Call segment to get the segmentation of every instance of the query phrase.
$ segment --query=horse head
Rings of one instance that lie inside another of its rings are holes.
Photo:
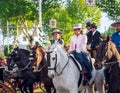
[[[37,45],[32,48],[31,49],[32,55],[30,56],[33,56],[33,60],[32,58],[33,64],[31,65],[35,66],[36,69],[39,69],[40,64],[43,62],[45,54],[45,50],[41,45]]]
[[[8,68],[13,69],[15,64],[17,65],[19,69],[23,69],[29,62],[29,56],[30,52],[29,51],[24,49],[14,48],[10,55],[7,57],[7,60]]]
[[[61,73],[60,66],[64,65],[66,63],[61,62],[67,57],[67,54],[64,48],[59,44],[54,44],[48,48],[46,52],[47,54],[47,59],[46,57],[48,64],[48,75],[51,79],[52,78],[56,75],[62,74]]]
[[[116,48],[116,47],[113,42],[110,41],[108,36],[107,39],[101,42],[97,50],[97,55],[96,56],[94,65],[97,70],[101,69],[101,68],[107,64],[109,64],[110,60],[114,58],[118,58],[119,59],[118,55],[119,57],[119,54]]]
[[[13,49],[13,50],[10,55],[9,53],[7,56],[7,62],[8,70],[12,70],[15,64],[15,62],[16,58],[18,60],[19,59],[17,55],[17,49],[19,48],[17,48]]]

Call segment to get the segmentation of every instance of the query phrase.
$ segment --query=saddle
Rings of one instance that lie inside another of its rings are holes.
[[[80,72],[81,71],[82,73],[83,68],[79,61],[75,58],[73,54],[68,55],[72,58],[76,65]]]

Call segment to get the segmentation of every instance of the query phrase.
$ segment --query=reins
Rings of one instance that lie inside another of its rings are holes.
[[[57,71],[57,65],[56,67],[57,63],[57,53],[55,53],[55,58],[56,58],[55,62],[55,66],[53,68],[49,68],[48,66],[48,70],[54,70],[56,74],[56,75],[60,76],[61,75],[68,64],[69,62],[69,56],[67,62],[64,66],[60,72],[59,74]],[[47,55],[51,53],[53,52],[47,52]],[[49,55],[48,59],[49,58],[47,61],[50,60],[50,55]],[[50,63],[50,62],[49,61],[49,63]]]
[[[68,64],[69,62],[69,58],[68,56],[68,61],[67,62],[59,74],[57,71],[55,71],[59,77],[61,75]]]
[[[108,66],[105,68],[109,68],[118,63],[117,61],[113,61],[108,63],[103,63],[103,65]],[[109,67],[109,65],[110,65],[110,66]]]

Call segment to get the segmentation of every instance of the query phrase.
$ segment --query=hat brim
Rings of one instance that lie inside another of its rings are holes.
[[[97,28],[97,26],[92,26],[89,28]]]
[[[115,24],[120,24],[120,20],[119,22],[115,22],[110,25],[114,27],[117,25]]]
[[[62,32],[53,32],[50,34],[54,35],[54,33],[62,34]]]
[[[74,27],[73,30],[78,29],[82,29],[79,27]]]

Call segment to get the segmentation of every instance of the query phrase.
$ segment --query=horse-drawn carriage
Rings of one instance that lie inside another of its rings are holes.
[[[16,93],[16,91],[14,87],[10,81],[6,78],[4,70],[4,67],[0,67],[0,93]]]
[[[17,48],[13,49],[13,50],[10,55],[7,56],[7,65],[8,71],[11,70],[15,69],[17,66],[18,70],[17,68],[15,75],[14,73],[11,74],[7,72],[7,75],[5,70],[4,72],[4,68],[1,68],[0,77],[1,77],[0,88],[0,93],[17,93],[17,89],[18,90],[22,93],[33,93],[34,89],[34,85],[38,85],[40,90],[42,90],[44,92],[51,93],[51,89],[54,88],[52,81],[47,75],[47,64],[45,60],[44,59],[44,54],[45,52],[41,50],[41,47],[37,46],[39,47],[34,47],[33,49],[29,50]],[[37,61],[36,65],[39,66],[36,72],[36,68],[34,72],[33,68],[33,63],[31,62]],[[33,56],[31,58],[31,51]],[[5,91],[7,92],[2,92]]]
[[[61,46],[57,45],[53,45],[52,47],[48,48],[50,50],[46,52],[48,56],[47,57],[48,60],[51,60],[48,65],[49,65],[49,69],[50,69],[48,74],[52,76],[56,77],[56,82],[55,79],[54,77],[54,85],[56,84],[57,85],[56,88],[59,84],[63,85],[62,88],[65,88],[66,86],[66,90],[68,88],[73,89],[73,86],[78,84],[78,82],[71,83],[71,81],[73,76],[77,75],[79,80],[79,77],[77,73],[76,72],[80,73],[76,67],[71,59],[68,60],[69,57],[67,55],[65,51]],[[17,65],[20,71],[21,70],[25,77],[26,75],[27,77],[27,81],[32,80],[34,80],[34,78],[35,76],[35,80],[38,79],[40,79],[40,82],[44,83],[47,93],[51,93],[50,89],[55,87],[52,85],[50,84],[53,82],[49,81],[50,80],[47,75],[47,72],[44,71],[49,71],[46,69],[47,63],[42,59],[40,67],[40,69],[38,69],[38,73],[39,75],[36,77],[36,72],[32,72],[34,71],[29,68],[29,56],[30,52],[23,49],[14,49],[12,53],[10,55],[7,60],[8,63],[7,63],[10,68],[13,68],[15,63]],[[96,60],[95,67],[96,67],[100,68],[102,70],[99,70],[92,73],[95,75],[91,83],[91,84],[95,82],[96,86],[96,87],[100,89],[96,91],[102,91],[99,93],[103,93],[106,91],[103,91],[104,77],[104,75],[100,73],[102,73],[104,72],[101,68],[102,68],[103,65],[108,64],[104,62],[109,62],[108,60],[110,59],[110,58],[108,59],[108,54],[111,54],[111,58],[115,55],[116,58],[120,58],[119,56],[117,57],[116,57],[118,53],[114,50],[116,49],[115,47],[112,49],[112,43],[110,43],[111,45],[109,45],[109,43],[103,42],[100,46],[101,48],[98,49]],[[1,74],[0,77],[1,82],[0,83],[0,93],[16,93],[16,92],[12,86],[7,86],[5,82],[5,78],[2,77],[6,77],[3,74],[4,71],[3,68],[1,68],[0,73]],[[118,92],[112,92],[112,90],[116,91],[111,87],[112,85],[110,84],[118,85],[116,84],[120,82],[116,82],[115,80],[115,84],[113,78],[114,77],[108,78],[112,81],[107,84],[109,85],[107,93],[120,93]],[[62,76],[64,76],[65,82],[62,81],[58,78]],[[33,84],[36,81],[34,81],[30,82],[26,82],[26,84],[28,83],[28,85]],[[78,93],[78,90],[75,89],[73,92],[69,92],[72,93]],[[41,80],[42,77],[45,73],[45,77],[44,80]],[[116,60],[111,62],[114,64],[118,63],[117,62]],[[113,74],[111,74],[107,73],[111,76],[117,73],[110,72]],[[71,76],[69,77],[71,78],[66,78],[67,75]],[[117,86],[116,87],[119,92],[119,87]],[[60,67],[59,69],[57,68],[61,66],[62,66],[60,70]],[[120,81],[118,77],[116,80]],[[70,67],[70,66],[73,67],[74,65],[74,69],[72,67],[72,69]],[[109,67],[113,67],[115,65],[113,65]],[[75,70],[74,73],[72,73],[72,71]],[[39,55],[36,55],[40,57],[40,55],[38,52]],[[39,74],[39,72],[40,70],[41,74]],[[4,91],[8,91],[9,92],[4,92]],[[21,67],[21,65],[25,65]],[[71,73],[74,74],[72,76]],[[68,69],[71,69],[71,70],[71,71],[69,70]],[[76,79],[76,76],[75,78],[72,79]],[[66,81],[67,81],[69,82],[66,83]],[[29,93],[33,93],[33,90],[32,92]],[[36,47],[35,50],[37,50]],[[101,50],[105,49],[104,50],[104,51]],[[36,54],[35,52],[34,56]],[[26,80],[26,78],[23,79]],[[70,83],[71,84],[71,88],[70,85]],[[33,78],[29,78],[32,77],[33,77]],[[64,92],[59,92],[62,93]],[[32,74],[33,76],[31,76]],[[48,85],[49,83],[50,85]],[[30,86],[26,86],[28,87]],[[91,93],[93,93],[92,91]],[[27,71],[29,72],[26,72]],[[101,72],[98,72],[99,71]],[[52,75],[51,74],[52,72]],[[66,74],[63,74],[64,73]],[[119,78],[119,75],[118,76]],[[97,81],[94,81],[95,80]],[[59,87],[58,88],[59,90]]]

